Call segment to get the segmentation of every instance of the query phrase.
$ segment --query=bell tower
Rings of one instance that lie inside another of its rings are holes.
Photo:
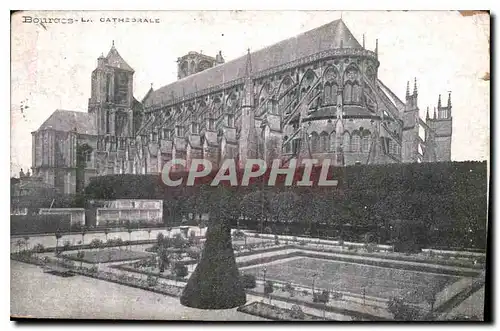
[[[91,93],[89,104],[88,112],[94,115],[98,136],[129,137],[133,135],[133,114],[132,110],[133,100],[133,77],[134,71],[123,59],[118,52],[113,41],[111,49],[105,58],[102,54],[97,60],[97,68],[92,72]]]

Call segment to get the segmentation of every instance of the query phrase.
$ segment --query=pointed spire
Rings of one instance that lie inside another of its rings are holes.
[[[413,94],[416,95],[418,94],[417,84],[417,80],[415,76],[414,83],[414,87]]]
[[[116,46],[115,45],[114,40],[112,40],[112,47]]]
[[[409,81],[407,81],[406,96],[407,100],[410,96],[410,92]]]
[[[363,34],[362,44],[363,50],[365,47],[365,34]]]
[[[441,108],[441,94],[439,94],[438,103],[438,109]]]
[[[375,53],[378,58],[378,39],[376,39],[376,42]]]
[[[436,119],[437,117],[436,111],[436,107],[434,107],[434,110],[433,119]]]
[[[427,106],[426,119],[430,119],[429,110],[429,106]]]
[[[150,85],[151,87],[149,88],[153,89],[153,83],[151,81]]]
[[[448,98],[447,107],[451,109],[451,91],[448,91]]]
[[[245,74],[248,78],[252,72],[252,66],[251,59],[250,48],[248,48],[247,51],[247,55],[245,71]]]

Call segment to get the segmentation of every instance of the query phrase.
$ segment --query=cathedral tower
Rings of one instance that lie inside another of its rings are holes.
[[[134,70],[125,62],[116,49],[113,42],[111,49],[105,58],[102,54],[98,59],[97,67],[92,73],[92,84],[91,97],[89,101],[89,113],[94,114],[98,136],[102,137],[107,136],[124,138],[133,136],[133,115],[132,108],[134,99],[133,96],[133,78]]]
[[[442,106],[441,101],[441,95],[439,95],[437,109],[435,109],[433,118],[428,117],[426,121],[430,128],[432,128],[434,133],[434,143],[436,162],[451,161],[451,148],[452,126],[452,115],[451,92],[449,92],[447,104],[446,106]]]
[[[416,79],[415,79],[413,93],[410,95],[410,85],[407,81],[406,100],[404,111],[402,115],[403,122],[402,141],[402,162],[412,163],[418,161],[419,122],[418,95]]]

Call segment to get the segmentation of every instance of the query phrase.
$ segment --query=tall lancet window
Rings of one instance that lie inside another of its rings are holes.
[[[337,101],[337,96],[338,86],[337,84],[339,76],[337,70],[333,67],[329,67],[325,72],[324,79],[325,83],[324,88],[324,105],[335,105]]]
[[[329,137],[327,132],[323,131],[320,135],[319,147],[319,151],[322,152],[327,152],[329,148]]]
[[[363,134],[362,141],[362,152],[369,152],[370,146],[370,133],[369,131],[365,131]]]
[[[351,138],[351,151],[354,152],[359,152],[360,150],[360,137],[358,132],[354,132]]]
[[[317,133],[315,132],[314,131],[311,135],[311,150],[313,153],[318,152],[319,146],[319,137]]]
[[[330,143],[329,150],[335,152],[336,150],[336,132],[334,131],[330,134],[329,141],[329,145]]]
[[[348,132],[346,130],[343,135],[343,140],[342,147],[344,152],[350,152],[351,138]]]

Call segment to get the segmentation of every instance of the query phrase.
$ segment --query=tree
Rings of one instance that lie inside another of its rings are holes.
[[[107,228],[104,229],[105,239],[107,243],[108,238],[109,230],[108,228]]]
[[[164,237],[165,238],[163,234],[164,233],[159,232],[161,233],[158,233],[157,238],[157,245],[160,246],[161,246],[164,241]]]
[[[56,246],[55,253],[57,256],[58,252],[58,248],[59,240],[62,236],[62,235],[58,230],[55,234],[56,240]]]
[[[220,186],[216,188],[211,188],[212,194],[208,195],[207,205],[210,211],[210,224],[207,230],[204,249],[201,259],[184,288],[180,301],[182,305],[194,308],[205,309],[228,309],[243,305],[246,301],[246,295],[240,280],[232,246],[231,235],[231,221],[239,217],[239,202],[236,190]]]
[[[29,241],[30,237],[28,236],[24,236],[24,244],[26,248],[27,251],[29,248]]]
[[[35,253],[42,253],[44,250],[44,246],[41,244],[39,243],[35,245],[33,249]]]
[[[16,246],[18,249],[18,253],[20,253],[20,250],[21,248],[24,244],[24,240],[22,239],[18,239],[16,242]]]
[[[254,224],[260,219],[261,223],[260,231],[262,232],[262,222],[268,210],[268,206],[269,202],[266,199],[266,194],[262,191],[256,190],[258,191],[253,191],[245,195],[242,199],[240,205],[241,211],[243,216],[251,219]]]
[[[85,256],[85,252],[80,250],[80,251],[77,252],[77,257],[80,261],[80,269],[82,269],[83,260]]]
[[[131,248],[131,234],[133,230],[130,226],[130,224],[129,222],[127,229],[127,231],[129,235],[129,241],[128,246],[129,244],[129,251]]]
[[[83,246],[85,244],[84,239],[85,235],[87,232],[87,228],[85,225],[82,229],[81,234],[82,238],[82,242]]]
[[[150,239],[152,229],[151,231],[150,227],[147,231],[148,233],[148,239]]]
[[[170,264],[170,258],[168,252],[164,247],[160,248],[158,252],[159,262],[159,272],[162,273],[164,272],[165,268],[169,266]]]
[[[269,301],[271,304],[271,298],[270,293],[271,295],[274,291],[274,286],[273,282],[268,280],[264,285],[264,291],[265,295],[269,295]]]
[[[326,305],[328,302],[330,298],[330,294],[329,291],[325,290],[324,290],[320,293],[313,293],[313,302],[323,303],[323,317],[325,320]]]

